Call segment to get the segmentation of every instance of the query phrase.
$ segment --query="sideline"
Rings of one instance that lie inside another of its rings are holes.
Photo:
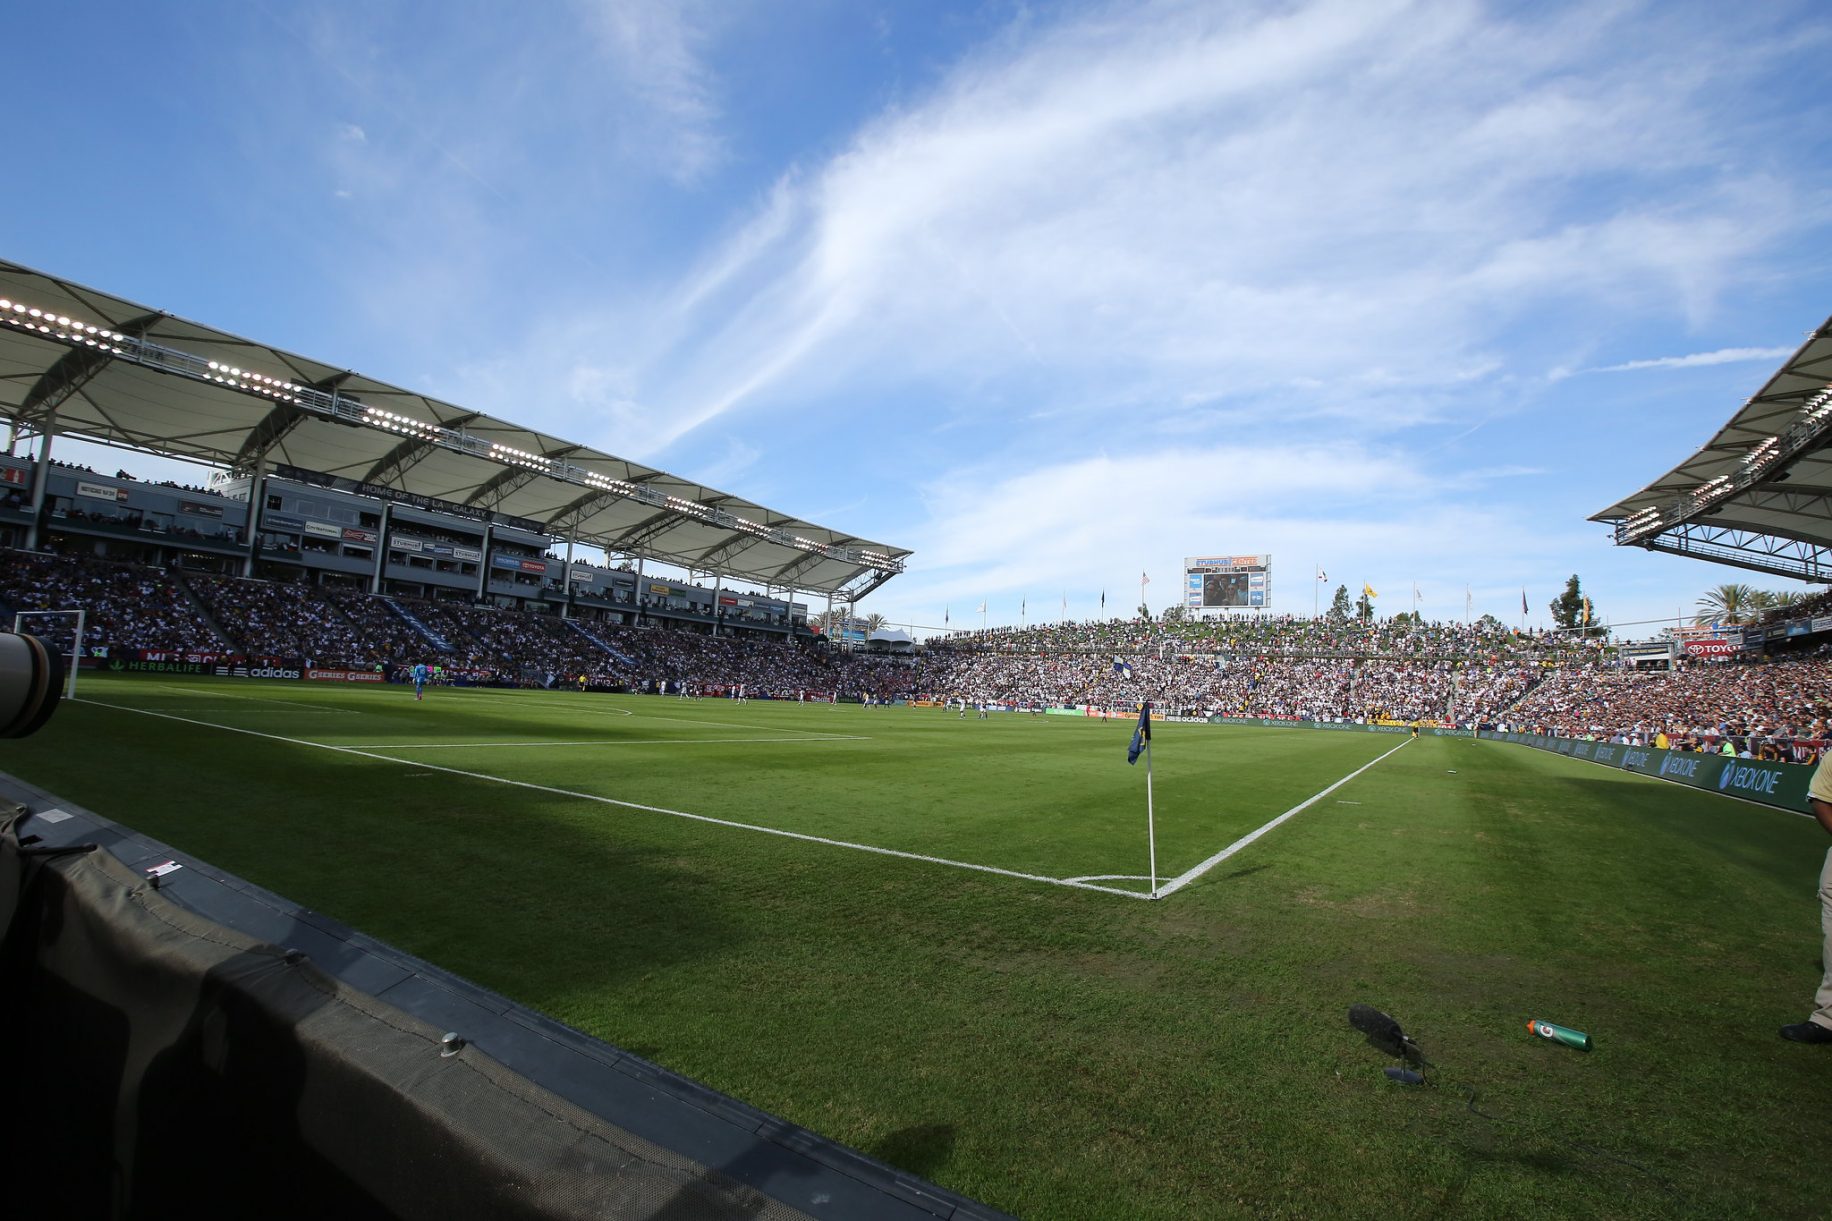
[[[868,736],[824,735],[786,738],[779,737],[650,739],[623,739],[600,741],[578,739],[543,741],[456,742],[414,744],[377,744],[373,750],[407,750],[462,749],[505,747],[538,747],[542,748],[586,746],[604,748],[637,745],[766,744],[796,742],[871,741]]]

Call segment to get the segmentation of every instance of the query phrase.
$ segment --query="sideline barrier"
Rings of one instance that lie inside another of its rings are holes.
[[[574,1030],[151,839],[0,773],[0,1038],[13,1054],[0,1078],[0,1138],[10,1157],[12,1215],[73,1217],[458,1218],[569,1221],[608,1217],[705,1218],[709,1221],[994,1221],[1004,1215]]]
[[[1721,793],[1794,812],[1808,811],[1807,792],[1816,765],[1746,759],[1706,753],[1668,750],[1525,733],[1490,731],[1478,735],[1486,739],[1509,742],[1678,783],[1696,789]]]

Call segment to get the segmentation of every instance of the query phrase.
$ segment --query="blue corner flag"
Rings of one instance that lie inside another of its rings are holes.
[[[1138,723],[1128,749],[1127,762],[1134,765],[1151,737],[1150,719],[1151,703],[1147,700],[1142,706]]]

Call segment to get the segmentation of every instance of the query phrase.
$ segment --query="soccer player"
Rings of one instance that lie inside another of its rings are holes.
[[[417,701],[423,700],[423,693],[428,677],[428,667],[423,663],[416,663],[411,669],[410,673],[414,685],[415,697]]]

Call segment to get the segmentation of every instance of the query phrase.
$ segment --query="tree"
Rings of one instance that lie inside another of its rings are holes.
[[[1371,622],[1374,612],[1371,600],[1364,587],[1364,592],[1354,604],[1355,614],[1357,618],[1363,622]]]
[[[1796,591],[1764,592],[1765,608],[1770,614],[1766,617],[1772,619],[1785,618],[1790,611],[1807,600],[1809,595]]]
[[[873,613],[865,616],[860,622],[864,629],[868,640],[872,634],[884,629],[888,621],[882,614]]]
[[[1137,612],[1137,617],[1142,620],[1149,621],[1152,617],[1148,604],[1142,601]]]
[[[1172,604],[1161,614],[1161,621],[1165,623],[1184,623],[1187,617],[1185,605],[1179,604]]]
[[[1501,630],[1506,626],[1492,613],[1485,613],[1476,620],[1476,626],[1488,630]]]
[[[1352,607],[1346,585],[1338,585],[1327,613],[1331,620],[1346,621],[1352,613]]]
[[[1694,622],[1698,624],[1706,624],[1716,621],[1734,624],[1749,621],[1761,607],[1761,592],[1746,584],[1730,583],[1707,590],[1697,603],[1699,610]]]
[[[1582,593],[1579,576],[1572,574],[1563,593],[1548,604],[1555,627],[1575,631],[1585,636],[1600,636],[1605,634],[1605,630],[1601,625],[1601,617],[1590,600]]]
[[[1414,611],[1398,612],[1392,616],[1392,621],[1397,623],[1423,624],[1421,612]]]

